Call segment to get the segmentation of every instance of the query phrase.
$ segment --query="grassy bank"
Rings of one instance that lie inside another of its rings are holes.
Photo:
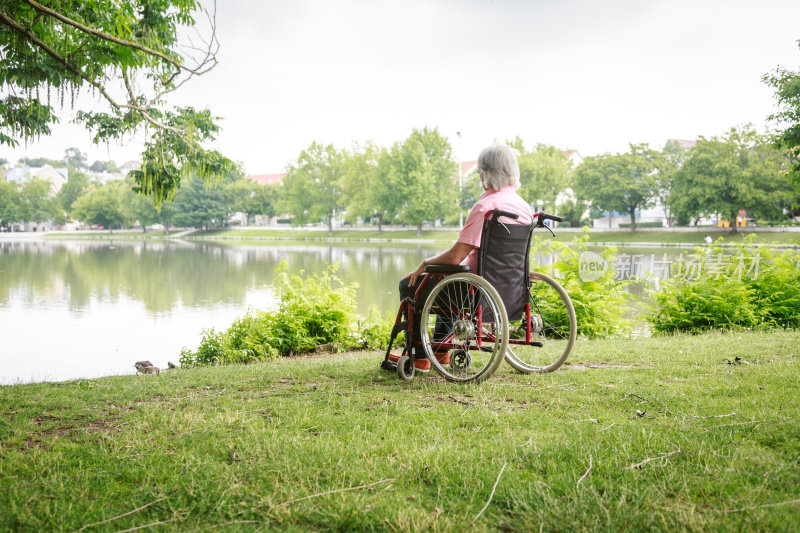
[[[800,398],[800,332],[777,332],[581,342],[565,369],[545,376],[515,374],[506,367],[482,386],[455,386],[428,374],[406,384],[377,368],[380,354],[364,353],[282,360],[258,365],[177,370],[160,374],[1,387],[0,396],[0,530],[120,531],[149,526],[158,531],[233,530],[562,530],[796,530],[800,503]]]
[[[189,239],[231,240],[273,240],[366,241],[424,241],[453,243],[459,232],[455,229],[446,229],[424,230],[421,237],[417,235],[415,230],[385,231],[379,234],[377,230],[371,231],[349,230],[334,230],[333,235],[329,236],[326,230],[318,229],[296,230],[288,229],[217,230],[192,233]],[[703,244],[706,233],[698,232],[652,231],[632,233],[628,231],[591,231],[590,236],[590,243],[659,243],[668,245],[673,244]],[[775,232],[773,233],[757,233],[757,242],[767,244],[796,244],[800,239],[800,232]],[[739,232],[735,234],[717,231],[708,233],[714,238],[724,237],[726,242],[737,243],[750,233]],[[579,233],[572,231],[560,231],[556,229],[556,240],[566,242],[572,240]],[[534,235],[544,239],[552,239],[547,230],[537,230]]]
[[[44,238],[51,239],[61,239],[78,240],[82,239],[93,240],[132,239],[151,239],[155,238],[162,239],[166,236],[164,230],[158,230],[143,232],[140,230],[115,230],[110,232],[106,230],[99,230],[90,232],[86,231],[80,232],[64,232],[56,231],[47,233]]]

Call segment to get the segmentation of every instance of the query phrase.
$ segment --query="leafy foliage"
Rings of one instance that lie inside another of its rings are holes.
[[[231,200],[233,211],[244,213],[247,225],[253,216],[258,215],[272,216],[276,215],[275,206],[278,200],[279,190],[280,185],[263,185],[244,179],[240,179],[231,184],[228,188],[228,194]]]
[[[654,308],[647,318],[656,333],[667,334],[681,331],[697,333],[711,329],[760,328],[800,328],[800,255],[795,251],[776,252],[770,249],[752,246],[755,236],[751,235],[738,246],[734,256],[726,255],[721,246],[723,239],[706,248],[696,248],[694,253],[679,261],[672,275],[654,295]]]
[[[284,261],[279,267],[275,288],[279,307],[274,311],[251,311],[244,317],[235,321],[226,332],[218,332],[213,329],[205,330],[197,352],[183,350],[180,363],[185,366],[255,362],[277,357],[309,352],[319,345],[330,344],[339,349],[369,348],[383,346],[388,339],[392,323],[373,309],[363,321],[356,316],[354,296],[357,283],[346,284],[336,277],[337,264],[330,265],[323,273],[313,275],[287,273],[287,265]]]
[[[379,232],[381,232],[383,223],[394,219],[402,202],[391,181],[391,173],[389,167],[389,154],[387,150],[379,148],[370,142],[362,147],[354,144],[352,150],[344,152],[341,168],[341,180],[344,191],[342,202],[346,207],[348,216],[355,216],[368,217],[377,219]]]
[[[423,221],[437,219],[449,210],[457,208],[458,196],[452,194],[454,178],[456,174],[456,165],[452,160],[450,143],[435,129],[423,128],[422,130],[414,129],[409,137],[402,144],[398,143],[392,148],[389,162],[391,181],[397,188],[389,192],[395,195],[403,202],[399,212],[400,219],[416,226],[420,235]]]
[[[0,84],[8,95],[0,99],[0,144],[17,145],[19,141],[50,134],[50,126],[58,121],[57,107],[64,107],[66,95],[71,107],[81,90],[89,90],[108,105],[108,110],[80,110],[76,117],[94,133],[95,142],[109,142],[143,130],[150,134],[143,157],[144,168],[135,174],[137,189],[155,198],[157,203],[170,198],[182,178],[195,174],[212,181],[231,164],[216,151],[203,148],[203,143],[214,139],[218,129],[208,111],[196,111],[190,108],[167,109],[166,97],[195,76],[204,74],[216,64],[217,43],[213,16],[209,16],[209,35],[204,38],[205,49],[179,44],[180,28],[196,26],[195,14],[204,10],[198,0],[138,0],[134,2],[120,2],[113,0],[90,0],[79,2],[56,0],[43,4],[33,0],[16,1],[2,0],[0,4]],[[86,159],[73,161],[72,166],[83,168]]]
[[[31,221],[39,223],[54,219],[58,217],[60,213],[60,206],[52,194],[52,186],[50,182],[38,178],[34,178],[23,185],[21,189],[19,197],[20,203],[20,209],[18,213],[19,220]]]
[[[172,203],[163,205],[163,210],[174,225],[185,227],[210,228],[223,226],[227,221],[232,211],[232,203],[224,186],[210,186],[202,180],[192,179],[183,183],[181,187],[177,192]]]
[[[630,282],[615,280],[613,269],[608,269],[595,281],[585,281],[580,278],[580,258],[582,253],[587,251],[588,231],[584,231],[569,244],[548,240],[534,240],[533,251],[537,256],[554,258],[552,262],[546,262],[542,265],[533,265],[533,269],[556,278],[569,295],[575,310],[579,335],[589,338],[603,338],[623,336],[630,332],[631,321],[623,316],[632,295],[624,290]],[[616,248],[606,247],[599,254],[609,265],[613,263]],[[552,308],[559,309],[563,307],[560,302],[552,301]],[[557,297],[556,292],[550,291],[549,296]]]
[[[19,199],[20,193],[17,184],[4,181],[0,181],[0,225],[4,225],[10,222],[14,222],[20,220],[19,213],[21,204]]]
[[[91,189],[88,193],[78,199],[74,204],[72,213],[73,217],[92,225],[97,225],[109,229],[120,228],[124,221],[123,206],[121,199],[119,181],[105,186]]]
[[[297,223],[323,221],[328,224],[329,234],[332,233],[332,219],[340,209],[343,191],[340,181],[340,171],[343,155],[330,144],[326,146],[313,142],[307,149],[302,151],[296,163],[291,166],[283,182],[282,207],[294,216]]]
[[[775,90],[775,98],[780,109],[778,113],[772,115],[768,118],[784,128],[775,138],[776,143],[788,152],[791,163],[791,177],[799,192],[800,190],[800,70],[794,71],[778,67],[774,72],[764,76],[763,81]],[[800,48],[800,40],[797,43]]]
[[[88,175],[79,171],[69,172],[68,180],[61,188],[57,194],[57,198],[64,212],[71,213],[75,203],[83,194],[87,192],[90,186],[90,179]]]
[[[771,146],[768,138],[758,134],[749,126],[741,130],[733,129],[723,137],[701,138],[689,153],[681,168],[675,174],[670,203],[676,215],[696,217],[721,214],[731,221],[735,221],[740,209],[746,209],[750,217],[780,218],[786,205],[790,203],[792,186],[784,171],[786,160],[780,151]]]
[[[631,230],[635,232],[635,211],[653,206],[659,188],[658,169],[663,163],[659,153],[649,148],[647,144],[630,145],[630,153],[587,157],[576,173],[576,189],[580,197],[591,199],[594,207],[606,211],[616,211],[630,214],[631,219]]]
[[[558,148],[540,143],[532,150],[526,150],[523,140],[517,136],[514,141],[507,144],[519,152],[518,159],[520,174],[520,188],[518,192],[524,199],[533,204],[544,203],[539,208],[546,209],[553,209],[558,194],[569,186],[571,168],[566,155]]]

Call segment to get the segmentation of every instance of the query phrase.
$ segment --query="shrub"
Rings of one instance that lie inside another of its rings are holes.
[[[660,221],[653,221],[651,222],[640,222],[636,224],[636,228],[661,228],[665,225]],[[630,228],[632,224],[628,223],[620,223],[618,228]]]
[[[749,235],[735,250],[735,254],[724,254],[721,245],[725,239],[720,238],[710,247],[697,247],[693,253],[677,262],[671,276],[655,294],[653,310],[647,317],[655,333],[667,334],[680,331],[696,333],[712,329],[761,328],[799,328],[800,323],[800,255],[795,251],[778,252],[753,246],[755,235]]]
[[[367,348],[382,347],[388,340],[391,323],[372,308],[366,319],[360,320],[355,313],[355,283],[345,284],[335,276],[337,265],[330,265],[324,272],[314,275],[288,274],[286,262],[279,264],[275,288],[278,299],[277,311],[249,311],[245,316],[234,321],[226,332],[218,332],[213,329],[204,330],[198,351],[182,350],[180,361],[183,366],[240,363],[247,363],[312,351],[317,345],[330,344],[339,349]]]
[[[578,334],[588,338],[602,338],[628,335],[632,321],[624,316],[629,307],[630,300],[635,297],[624,290],[630,281],[619,281],[614,279],[614,268],[608,268],[598,279],[591,281],[583,281],[580,274],[581,254],[587,251],[588,231],[583,231],[580,237],[573,238],[570,245],[551,240],[534,241],[533,252],[543,256],[552,255],[555,259],[552,264],[538,266],[532,258],[532,268],[555,278],[564,288],[572,301],[576,314]],[[599,254],[609,265],[613,265],[616,247],[605,247]]]

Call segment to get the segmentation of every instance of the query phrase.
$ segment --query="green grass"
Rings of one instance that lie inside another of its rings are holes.
[[[105,240],[121,238],[130,239],[139,239],[162,238],[166,235],[163,230],[143,232],[140,230],[115,230],[112,232],[105,230],[97,230],[91,233],[83,232],[51,232],[44,236],[48,239],[92,239]]]
[[[327,230],[317,229],[292,230],[288,229],[217,230],[193,233],[188,239],[199,238],[217,240],[315,240],[367,241],[372,240],[398,241],[409,240],[429,240],[433,242],[454,242],[459,231],[450,227],[445,229],[423,230],[422,236],[418,237],[414,229],[398,231],[385,231],[379,235],[378,231],[334,230],[332,238],[328,236]],[[739,232],[735,234],[720,231],[698,232],[654,231],[641,231],[633,233],[629,231],[591,231],[590,242],[597,243],[634,243],[693,244],[703,244],[705,235],[710,234],[713,238],[724,237],[726,242],[739,243],[748,233]],[[800,233],[794,232],[776,232],[774,233],[758,233],[757,242],[768,244],[798,244]],[[571,231],[560,231],[556,229],[556,240],[566,242],[572,240],[578,233]],[[551,239],[550,234],[545,230],[537,230],[534,235],[542,239]]]
[[[399,240],[417,240],[452,241],[458,236],[458,230],[452,228],[429,230],[423,230],[421,237],[417,235],[415,229],[392,231],[385,231],[379,234],[377,230],[364,231],[356,230],[334,230],[333,235],[329,236],[326,229],[299,229],[295,230],[287,228],[286,229],[220,230],[199,231],[192,234],[190,238],[235,239],[271,239],[308,240],[325,240],[334,239],[358,241],[377,239],[390,241]]]
[[[237,530],[550,531],[603,530],[793,531],[800,511],[800,363],[800,331],[579,342],[567,368],[548,375],[518,375],[506,366],[481,386],[457,386],[427,374],[407,384],[378,369],[380,354],[364,353],[281,360],[258,365],[176,370],[162,374],[0,387],[0,530],[37,531],[117,531],[159,523],[158,531]],[[492,496],[484,514],[472,522]],[[748,364],[727,364],[739,357]]]
[[[631,243],[654,242],[668,244],[704,244],[705,235],[709,235],[715,240],[719,237],[723,237],[727,243],[740,243],[750,232],[742,232],[732,233],[725,231],[691,232],[657,231],[638,231],[634,233],[627,231],[592,231],[590,235],[590,242],[600,243],[602,242]],[[800,232],[765,232],[759,233],[755,231],[757,237],[755,242],[766,244],[797,244],[800,239]],[[569,241],[572,234],[563,232],[557,235],[557,240]]]

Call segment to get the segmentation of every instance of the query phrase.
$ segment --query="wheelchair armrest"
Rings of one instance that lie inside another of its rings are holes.
[[[425,267],[425,272],[432,273],[450,273],[469,272],[472,268],[468,265],[450,265],[441,264],[437,265],[429,265]]]

